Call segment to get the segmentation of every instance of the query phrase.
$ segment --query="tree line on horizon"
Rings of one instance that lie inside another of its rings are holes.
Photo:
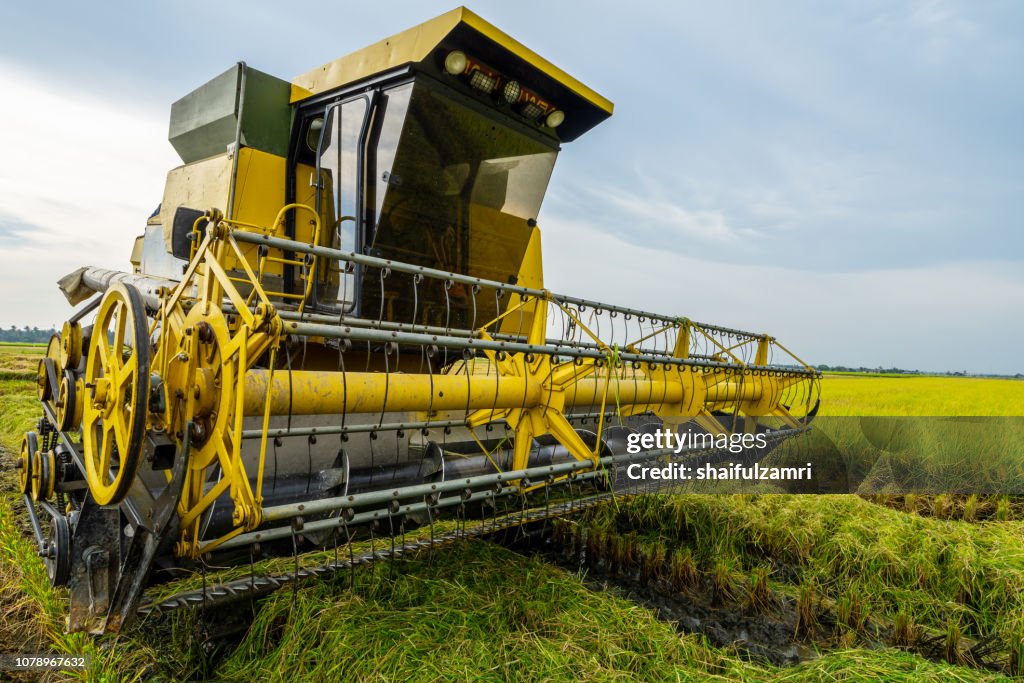
[[[874,374],[938,375],[962,377],[970,376],[979,377],[1007,377],[1024,378],[1024,374],[1020,373],[1013,375],[1007,375],[980,373],[970,373],[966,371],[927,372],[915,369],[911,370],[893,367],[889,368],[877,367],[855,367],[849,366],[820,364],[814,367],[821,372],[844,372]]]
[[[48,341],[57,332],[55,328],[43,329],[36,327],[24,326],[20,328],[11,324],[8,328],[0,328],[0,342],[44,343]]]

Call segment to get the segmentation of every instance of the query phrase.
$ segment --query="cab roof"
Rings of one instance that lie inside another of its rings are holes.
[[[558,137],[564,141],[573,140],[610,116],[613,111],[613,103],[465,7],[459,7],[435,18],[298,76],[291,83],[291,102],[296,103],[314,96],[348,86],[405,65],[438,65],[448,51],[457,49],[495,69],[505,77],[517,80],[548,99],[566,114],[565,120],[558,130]]]

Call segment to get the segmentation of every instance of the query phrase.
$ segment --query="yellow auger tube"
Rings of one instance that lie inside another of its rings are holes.
[[[359,372],[335,373],[277,370],[273,375],[269,410],[272,415],[348,414],[436,410],[498,410],[533,407],[547,403],[547,391],[542,384],[531,377],[464,375],[430,375]],[[738,400],[755,402],[766,396],[781,397],[780,384],[790,384],[801,379],[746,375],[741,380],[711,384],[721,375],[681,372],[679,381],[653,380],[640,375],[623,379],[584,377],[564,389],[566,407],[594,406],[617,399],[621,406],[643,405],[656,412],[685,403],[694,407],[674,414],[697,414],[708,403],[731,403]],[[262,415],[266,406],[268,373],[263,369],[246,372],[244,410],[247,416]]]

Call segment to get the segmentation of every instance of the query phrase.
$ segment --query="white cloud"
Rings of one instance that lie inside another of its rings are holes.
[[[632,242],[596,229],[592,224],[547,216],[543,233],[545,285],[554,291],[773,335],[808,362],[944,370],[1012,373],[1024,371],[1017,340],[1024,334],[1020,311],[1024,309],[1024,262],[969,262],[922,268],[898,268],[847,273],[818,272],[768,266],[713,263],[701,260],[698,247],[685,256]]]
[[[0,62],[0,92],[14,94],[0,111],[0,224],[16,224],[13,233],[9,230],[0,253],[0,290],[9,295],[0,310],[0,324],[54,324],[66,318],[70,310],[54,285],[57,279],[80,265],[97,265],[127,270],[134,236],[141,234],[147,217],[160,201],[166,172],[180,162],[167,142],[167,120],[143,109],[137,102],[109,102]]]
[[[943,66],[951,62],[959,51],[974,41],[981,31],[976,23],[967,17],[959,4],[949,0],[913,0],[900,10],[889,10],[881,13],[874,18],[872,25],[881,31],[881,36],[903,45],[929,66]]]
[[[950,49],[971,38],[977,33],[977,28],[973,22],[963,16],[954,5],[947,0],[916,0],[913,4],[908,19],[909,25],[924,34],[926,42],[926,49],[929,56],[937,61],[943,60]]]
[[[645,192],[631,192],[616,188],[603,187],[588,190],[597,206],[603,206],[620,214],[612,217],[621,225],[623,215],[628,221],[647,227],[659,227],[667,240],[690,239],[722,243],[737,242],[741,236],[740,232],[730,227],[723,213],[717,210],[693,209],[685,207],[678,202]]]

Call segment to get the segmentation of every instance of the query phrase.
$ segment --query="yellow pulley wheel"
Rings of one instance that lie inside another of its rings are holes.
[[[37,450],[33,459],[31,474],[31,497],[36,502],[47,500],[54,495],[56,459],[53,450],[47,451]]]
[[[37,368],[37,394],[40,401],[49,401],[54,398],[53,393],[53,386],[51,382],[51,373],[55,376],[59,376],[61,353],[61,346],[59,336],[54,334],[50,339],[44,357],[40,359]]]
[[[31,493],[32,485],[32,466],[35,454],[38,449],[38,435],[34,432],[26,432],[23,436],[19,457],[16,466],[18,471],[19,487],[20,494],[27,495]]]
[[[66,370],[73,370],[78,367],[82,354],[82,330],[80,325],[75,322],[66,321],[63,326],[60,336],[60,363],[62,368]]]
[[[116,505],[126,496],[137,471],[145,436],[149,387],[149,353],[147,320],[142,298],[135,286],[116,282],[104,293],[93,328],[84,377],[85,392],[82,425],[82,438],[88,486],[93,497],[99,505]]]
[[[67,432],[78,428],[82,422],[85,394],[84,387],[81,379],[76,379],[72,371],[64,371],[59,386],[59,390],[56,405],[56,414],[60,431]]]
[[[37,366],[37,396],[40,401],[48,401],[52,396],[52,391],[47,370],[46,358],[41,358]]]

